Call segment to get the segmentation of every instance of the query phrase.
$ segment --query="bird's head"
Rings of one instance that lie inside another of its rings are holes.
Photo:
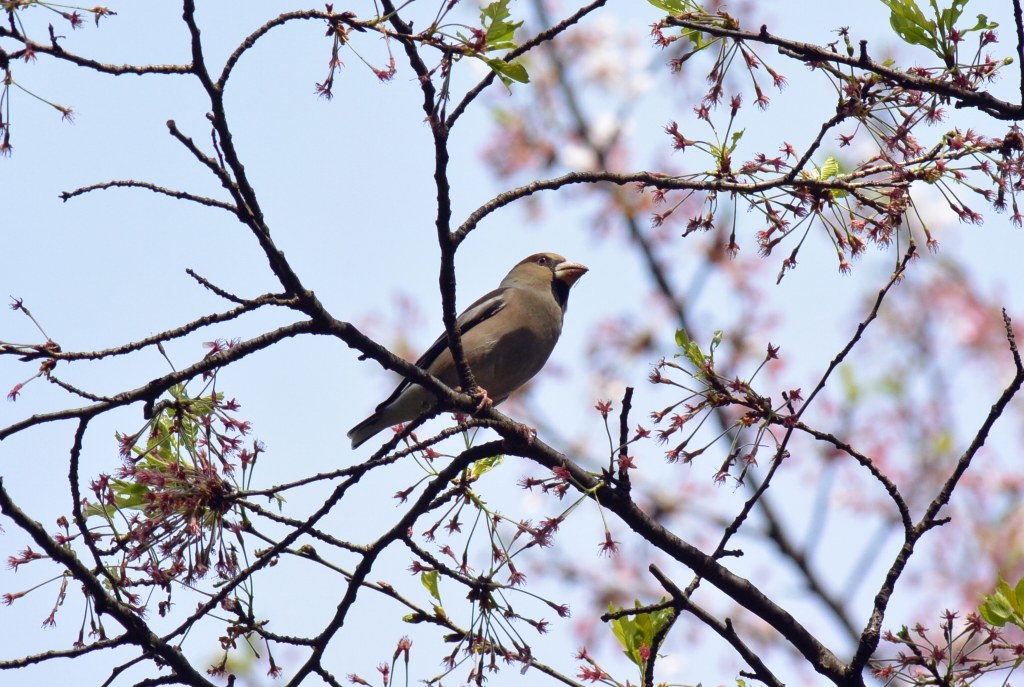
[[[566,260],[563,256],[553,253],[537,253],[522,260],[512,269],[501,283],[502,287],[550,288],[555,299],[564,310],[566,306],[569,290],[588,270],[586,266]]]

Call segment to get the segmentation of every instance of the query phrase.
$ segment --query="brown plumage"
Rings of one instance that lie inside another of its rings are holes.
[[[464,352],[476,381],[494,404],[498,404],[533,377],[544,366],[559,337],[570,288],[588,269],[582,265],[573,263],[554,253],[539,253],[521,260],[504,278],[498,288],[473,303],[458,318]],[[388,398],[379,405],[371,416],[351,429],[348,433],[354,449],[385,428],[414,420],[432,407],[436,400],[433,394],[418,385],[403,381]],[[415,363],[450,387],[460,384],[445,333]]]

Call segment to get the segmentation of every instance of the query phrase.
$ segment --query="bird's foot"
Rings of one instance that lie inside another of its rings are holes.
[[[521,435],[523,440],[527,446],[531,446],[536,439],[537,433],[536,429],[533,428],[521,423],[514,423],[515,430]]]
[[[478,414],[493,407],[493,402],[489,397],[486,389],[478,386],[476,392],[471,395],[473,399],[478,401],[474,414]]]

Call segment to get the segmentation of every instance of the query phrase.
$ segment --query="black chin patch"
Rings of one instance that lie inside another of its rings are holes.
[[[559,279],[555,278],[552,282],[551,288],[553,297],[563,312],[564,313],[567,308],[567,302],[571,286],[567,284]]]

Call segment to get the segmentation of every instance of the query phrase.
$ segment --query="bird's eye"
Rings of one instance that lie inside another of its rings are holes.
[[[549,260],[546,256],[541,256],[536,261],[538,265],[542,265],[543,266],[548,264]]]

